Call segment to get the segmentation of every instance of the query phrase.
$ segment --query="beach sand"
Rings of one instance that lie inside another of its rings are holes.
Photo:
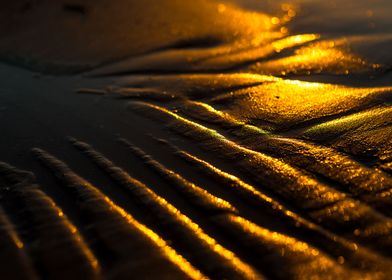
[[[2,3],[0,11],[0,116],[1,126],[0,149],[0,279],[376,279],[391,279],[392,183],[392,83],[392,37],[391,4],[388,0],[358,1],[257,1],[253,0],[139,1],[129,0],[65,1],[32,0]]]

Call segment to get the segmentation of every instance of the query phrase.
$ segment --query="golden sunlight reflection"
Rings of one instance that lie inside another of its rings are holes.
[[[23,242],[18,235],[13,226],[6,215],[5,214],[2,208],[0,208],[0,227],[1,225],[0,231],[4,231],[9,239],[11,239],[8,241],[11,241],[12,245],[19,249],[23,249],[24,248],[24,244]],[[2,238],[4,238],[3,235]]]
[[[373,109],[364,111],[346,116],[333,120],[319,124],[307,129],[304,133],[309,136],[313,134],[326,134],[342,133],[347,130],[351,130],[362,126],[363,127],[368,126],[374,122],[374,120],[384,120],[385,123],[388,123],[392,121],[392,107],[381,107]]]
[[[301,81],[279,79],[274,82],[267,83],[250,88],[242,89],[215,97],[211,100],[217,103],[226,105],[224,111],[243,121],[262,120],[266,120],[278,125],[288,125],[313,119],[338,114],[344,112],[362,105],[369,104],[377,98],[386,94],[392,91],[392,87],[368,88],[357,88],[331,84],[305,82]]]
[[[357,38],[348,38],[325,39],[319,34],[290,34],[290,22],[294,20],[298,13],[298,7],[293,4],[281,4],[282,16],[269,16],[269,23],[264,21],[265,27],[263,33],[257,28],[258,24],[252,24],[246,26],[254,26],[256,32],[249,32],[250,36],[243,36],[238,47],[246,50],[236,51],[238,44],[234,43],[229,54],[222,57],[216,57],[203,67],[214,65],[222,67],[222,64],[228,66],[234,63],[238,64],[247,62],[251,64],[245,70],[257,73],[284,76],[291,74],[331,73],[338,74],[348,74],[354,72],[362,72],[382,67],[381,65],[369,62],[360,56],[350,50],[350,43],[361,41]],[[288,53],[283,57],[279,58],[268,58],[274,53],[278,53],[283,50],[292,48],[298,46],[300,47]],[[253,19],[258,23],[260,20]],[[226,59],[226,64],[222,62]],[[249,48],[249,45],[255,48]]]
[[[360,43],[366,39],[359,37],[340,38],[326,38],[320,33],[292,33],[289,28],[297,16],[297,9],[295,5],[283,4],[281,8],[284,14],[270,15],[264,13],[244,10],[234,5],[219,3],[212,9],[220,16],[214,19],[214,24],[207,26],[204,22],[212,13],[210,5],[206,5],[204,14],[200,20],[200,30],[190,39],[181,37],[190,35],[182,29],[182,25],[173,27],[173,32],[178,35],[179,42],[184,42],[206,38],[218,41],[211,46],[201,47],[197,46],[185,48],[167,47],[139,56],[132,56],[128,59],[94,70],[92,74],[110,74],[126,72],[161,71],[197,72],[226,70],[235,68],[242,72],[283,76],[295,74],[299,75],[317,73],[328,73],[339,74],[360,73],[382,67],[378,64],[370,62],[350,50],[351,43]],[[208,36],[202,32],[212,32]]]
[[[185,258],[180,255],[172,248],[168,245],[166,241],[162,239],[159,235],[149,228],[135,220],[131,215],[122,208],[117,205],[111,200],[106,195],[104,198],[114,211],[118,213],[131,225],[136,228],[152,241],[156,246],[160,248],[163,254],[180,269],[191,279],[207,279],[201,272],[192,266]]]
[[[239,52],[236,51],[236,43],[233,44],[231,54],[226,59],[240,63],[247,61],[257,61],[246,68],[249,71],[262,74],[267,74],[284,76],[291,74],[307,74],[324,72],[338,74],[348,74],[354,72],[362,72],[382,67],[381,65],[369,62],[365,59],[349,50],[351,42],[357,42],[365,39],[336,37],[336,39],[326,39],[319,34],[290,34],[290,22],[294,20],[298,13],[298,7],[293,4],[282,4],[281,9],[284,14],[280,16],[269,16],[269,23],[264,21],[265,27],[264,32],[257,32],[258,28],[258,24],[250,24],[255,27],[256,32],[250,32],[250,37],[246,36],[239,40],[241,48],[246,48],[250,45],[257,48]],[[296,46],[301,46],[281,58],[269,59],[264,59],[272,54],[271,49],[278,53],[285,49],[292,48]],[[318,40],[311,44],[307,43]],[[217,63],[218,59],[212,61]],[[255,20],[255,22],[260,22],[260,20]]]
[[[198,251],[202,248],[207,251],[203,255],[203,259],[208,259],[208,271],[212,270],[217,265],[221,275],[227,275],[249,279],[260,279],[262,278],[257,271],[243,261],[233,252],[220,245],[217,240],[207,234],[201,227],[164,198],[158,195],[146,185],[131,176],[102,155],[86,143],[75,141],[74,145],[86,152],[92,160],[105,170],[131,195],[137,197],[144,206],[152,211],[161,220],[176,232],[173,236],[172,242],[174,243],[179,236],[183,234],[192,251]],[[164,176],[172,176],[171,182],[178,185],[184,184],[183,187],[197,187],[189,184],[180,176],[170,171],[139,149],[134,146],[125,139],[121,139],[120,142],[137,154]],[[209,195],[201,197],[206,200],[204,205],[213,204],[212,208],[216,207],[216,197],[205,191]],[[194,195],[194,190],[190,190],[192,198],[197,198],[198,194]],[[231,212],[233,209],[227,209]],[[218,203],[222,203],[221,199]]]
[[[0,58],[24,69],[13,69],[7,64],[0,66],[6,78],[10,70],[13,78],[0,87],[0,115],[9,128],[20,129],[2,142],[15,145],[10,149],[4,145],[6,161],[23,162],[19,149],[29,150],[36,144],[66,157],[70,165],[78,168],[78,173],[44,150],[33,148],[33,154],[49,171],[35,166],[29,167],[25,180],[34,182],[23,190],[20,183],[0,188],[0,278],[3,247],[30,261],[41,278],[53,260],[60,264],[60,274],[64,270],[65,258],[53,258],[54,254],[70,255],[72,269],[78,260],[63,249],[75,250],[63,240],[68,236],[100,278],[154,277],[200,279],[385,279],[392,274],[392,87],[391,24],[385,25],[390,29],[376,29],[382,22],[376,19],[382,11],[374,5],[392,0],[277,0],[163,0],[84,1],[92,3],[65,4],[55,11],[53,3],[46,7],[48,1],[30,0],[33,4],[7,22],[5,13],[0,9],[0,38]],[[68,155],[64,131],[74,133],[92,144],[69,139],[80,155]],[[16,180],[9,171],[0,169],[0,183]],[[346,2],[356,3],[361,11],[344,11],[350,7]],[[36,97],[24,92],[26,88],[37,94],[37,104],[29,106]],[[168,144],[153,146],[150,136]],[[63,247],[51,244],[52,233],[58,239]],[[38,182],[42,177],[45,188],[38,192]],[[42,172],[49,172],[57,178],[57,183],[48,177]],[[94,94],[96,99],[86,98],[79,93]],[[66,94],[78,85],[77,95]],[[41,255],[49,260],[48,265],[40,261]],[[54,214],[47,217],[43,205]],[[78,162],[85,155],[91,162]],[[363,25],[356,26],[358,14]],[[92,146],[106,149],[102,154]],[[122,135],[117,143],[113,135]]]
[[[278,244],[290,248],[290,251],[294,251],[301,252],[305,254],[310,254],[314,256],[318,256],[321,252],[315,248],[311,248],[307,243],[301,242],[292,237],[286,236],[277,232],[273,232],[269,230],[263,228],[239,216],[232,215],[228,215],[230,220],[231,221],[238,224],[242,228],[247,232],[253,235],[259,236],[263,239],[268,239],[272,243]],[[284,254],[284,251],[281,253]]]
[[[320,38],[320,35],[314,34],[304,34],[300,35],[296,35],[287,37],[280,40],[274,41],[272,45],[278,53],[279,52],[284,49],[291,47],[309,42],[310,42],[319,38]]]
[[[370,64],[360,57],[345,50],[337,47],[334,41],[327,40],[303,47],[295,51],[293,55],[275,60],[263,62],[260,62],[252,66],[251,69],[259,73],[270,74],[275,74],[284,76],[290,74],[305,74],[325,72],[339,74],[348,74],[352,72],[359,72],[380,67],[378,64]]]
[[[286,259],[287,263],[298,261],[303,263],[303,265],[298,265],[292,268],[296,279],[323,279],[323,273],[328,273],[332,275],[340,276],[351,273],[357,274],[353,271],[347,271],[340,265],[344,263],[344,257],[340,256],[335,260],[321,251],[307,243],[301,241],[289,236],[263,228],[252,222],[239,216],[232,215],[228,215],[227,220],[228,222],[239,229],[246,235],[256,239],[265,244],[266,247],[272,247],[279,250],[282,259]]]

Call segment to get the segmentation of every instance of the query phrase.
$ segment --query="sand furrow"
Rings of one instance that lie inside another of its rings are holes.
[[[259,181],[264,187],[273,188],[274,191],[306,209],[318,208],[326,206],[346,198],[346,195],[340,192],[334,191],[328,186],[319,182],[307,174],[296,168],[277,159],[244,147],[228,139],[217,131],[209,128],[187,119],[165,108],[147,103],[137,102],[132,102],[130,105],[132,109],[138,110],[148,116],[163,122],[171,129],[181,134],[194,140],[203,148],[217,152],[220,156],[230,160],[235,160],[235,164],[237,165],[254,179]]]
[[[135,220],[132,215],[128,213],[100,191],[94,186],[73,172],[67,165],[48,153],[40,149],[34,149],[35,156],[46,166],[47,166],[78,202],[81,213],[85,219],[91,231],[93,231],[97,238],[96,243],[105,248],[110,255],[110,259],[112,267],[107,273],[108,277],[129,277],[129,275],[143,275],[143,277],[158,277],[159,276],[183,279],[187,278],[198,279],[203,278],[203,275],[186,260],[175,251],[159,236],[149,228]]]
[[[100,274],[100,266],[96,258],[77,229],[52,199],[39,189],[39,186],[35,184],[33,174],[19,170],[5,163],[0,163],[0,178],[4,180],[6,189],[1,189],[2,196],[4,197],[6,206],[11,204],[12,209],[17,209],[17,213],[14,213],[23,224],[22,228],[28,229],[29,234],[25,236],[29,251],[43,277],[62,279],[66,279],[82,277],[86,279],[98,279]]]
[[[349,268],[339,266],[339,263],[343,265],[345,259],[342,255],[336,256],[336,260],[308,243],[300,241],[290,236],[269,230],[249,221],[248,220],[230,211],[210,213],[201,207],[200,204],[194,203],[194,198],[192,194],[184,193],[184,197],[189,204],[193,204],[199,208],[202,214],[206,216],[227,234],[232,237],[234,242],[242,245],[240,246],[248,252],[243,255],[250,257],[249,261],[258,267],[262,267],[266,274],[274,278],[283,278],[288,276],[294,279],[308,278],[312,275],[327,273],[331,278],[338,277],[358,277],[360,274]],[[345,246],[346,255],[357,261],[356,268],[362,268],[364,262],[368,262],[368,269],[377,272],[382,267],[388,267],[388,261],[362,248],[357,252],[358,248],[357,245],[342,240],[338,237],[332,237],[331,244],[335,246],[338,244]],[[133,149],[144,161],[147,157],[149,162],[157,162],[150,156],[141,150],[125,142],[129,148]],[[175,183],[180,185],[184,188],[193,183],[176,173]],[[271,266],[281,262],[285,263],[286,268],[285,272],[274,269],[270,270]],[[153,169],[160,168],[168,170],[164,165],[149,164],[148,166]],[[210,204],[214,205],[214,200],[205,200],[205,203]],[[162,177],[166,178],[166,172],[158,172]],[[350,245],[353,245],[351,253],[347,250]],[[170,178],[169,182],[173,183],[174,179]]]
[[[386,195],[382,196],[378,195],[391,188],[392,184],[392,177],[388,174],[380,170],[371,168],[364,165],[347,155],[341,153],[332,148],[312,143],[297,139],[283,137],[266,132],[255,126],[249,125],[238,120],[234,117],[224,112],[220,111],[205,103],[185,101],[181,112],[195,119],[219,125],[222,130],[243,145],[253,150],[267,153],[281,159],[290,164],[332,181],[338,184],[337,188],[344,192],[354,195],[360,200],[378,209],[382,209],[384,214],[391,215],[388,209],[391,205],[391,197]]]
[[[389,233],[392,229],[392,224],[390,219],[367,205],[324,183],[309,174],[278,159],[245,147],[233,141],[228,139],[217,131],[187,119],[165,108],[147,103],[133,102],[129,105],[140,112],[164,122],[170,128],[179,133],[196,141],[202,148],[216,152],[219,156],[232,161],[261,186],[267,188],[295,206],[303,210],[315,221],[323,226],[344,234],[348,237],[362,242],[375,244],[378,249],[384,251],[385,247],[389,247],[392,245]]]
[[[144,151],[128,142],[126,139],[120,139],[121,143],[125,145],[132,153],[136,155],[144,161],[148,166],[159,174],[163,176],[165,180],[166,180],[183,195],[191,199],[192,203],[198,208],[202,209],[204,211],[213,213],[228,212],[237,212],[237,209],[228,202],[209,193],[209,192],[202,188],[185,179],[175,172],[167,168],[163,165],[144,152]]]
[[[0,206],[0,247],[1,251],[0,262],[1,262],[0,269],[1,276],[5,279],[19,279],[23,280],[32,279],[39,279],[30,259],[26,251],[25,244],[21,240],[17,232],[2,208]]]
[[[180,245],[182,249],[189,257],[195,263],[206,273],[214,277],[223,278],[228,277],[234,279],[254,279],[263,278],[260,274],[240,259],[232,252],[220,245],[215,239],[204,232],[202,228],[179,210],[144,184],[130,176],[129,174],[106,158],[87,144],[82,142],[73,140],[73,144],[79,149],[83,151],[88,157],[106,172],[126,191],[132,196],[137,198],[146,210],[150,211],[160,227],[166,231],[174,245]],[[213,209],[217,206],[214,204],[209,208]],[[228,212],[232,212],[231,207]],[[219,212],[223,212],[221,208]]]

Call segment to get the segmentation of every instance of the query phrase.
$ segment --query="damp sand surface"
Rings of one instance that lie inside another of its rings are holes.
[[[0,155],[0,258],[8,263],[0,271],[3,279],[70,279],[129,279],[130,275],[139,278],[190,279],[391,279],[392,184],[391,69],[392,22],[389,18],[392,6],[387,0],[363,1],[267,1],[239,0],[225,1],[199,0],[188,3],[181,1],[42,1],[5,3],[0,12],[0,118],[1,122]]]

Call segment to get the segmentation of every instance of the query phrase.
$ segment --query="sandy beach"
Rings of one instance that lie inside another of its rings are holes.
[[[73,1],[26,0],[2,3],[0,10],[0,279],[17,279],[391,279],[392,275],[392,58],[392,4],[389,0],[330,1],[308,0],[272,1],[240,0],[152,1],[117,0]]]

